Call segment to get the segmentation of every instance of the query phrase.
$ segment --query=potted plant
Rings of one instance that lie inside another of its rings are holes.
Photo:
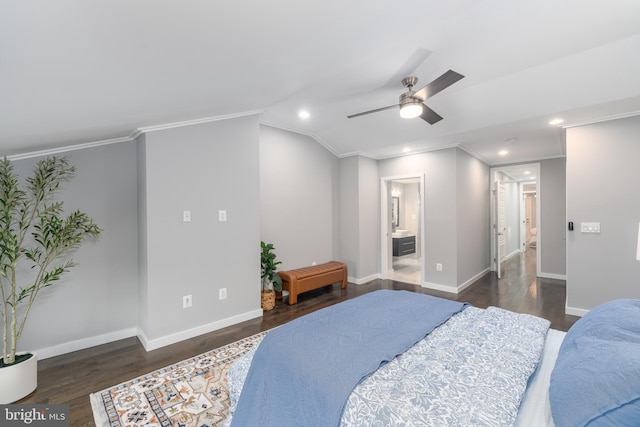
[[[42,289],[56,284],[64,273],[75,265],[67,255],[79,247],[86,238],[99,236],[101,230],[86,213],[75,211],[67,215],[63,211],[63,202],[54,200],[63,183],[75,176],[76,168],[68,165],[68,157],[51,156],[38,161],[31,176],[25,179],[24,185],[20,183],[11,163],[7,158],[0,160],[0,311],[3,329],[3,351],[0,363],[0,404],[12,403],[31,393],[37,387],[37,357],[35,353],[17,353],[17,343],[23,331],[27,318],[36,298]]]
[[[261,240],[261,270],[262,290],[261,305],[264,310],[270,310],[274,308],[275,304],[275,291],[280,292],[282,289],[282,281],[277,272],[277,266],[282,263],[276,260],[275,249],[272,243],[267,244]]]

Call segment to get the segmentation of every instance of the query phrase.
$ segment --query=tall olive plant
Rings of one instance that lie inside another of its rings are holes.
[[[34,168],[31,176],[26,178],[24,185],[20,184],[10,161],[5,158],[0,161],[0,281],[1,299],[0,312],[3,322],[3,356],[0,366],[16,364],[16,344],[21,336],[29,313],[37,296],[42,289],[55,284],[74,264],[68,253],[77,249],[86,238],[99,236],[101,230],[86,213],[76,211],[65,216],[62,201],[54,200],[62,184],[73,178],[77,169],[69,164],[67,157],[52,156],[40,160]]]

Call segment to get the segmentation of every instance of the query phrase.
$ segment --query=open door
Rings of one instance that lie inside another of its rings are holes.
[[[500,180],[496,180],[494,189],[495,211],[493,228],[495,247],[495,259],[494,257],[495,269],[499,280],[501,277],[501,266],[506,250],[506,241],[505,236],[507,220],[506,217],[505,194],[505,187]]]

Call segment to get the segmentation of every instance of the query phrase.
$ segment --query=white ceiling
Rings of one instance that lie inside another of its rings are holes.
[[[458,145],[492,165],[564,156],[563,129],[547,125],[557,115],[571,125],[640,113],[640,0],[372,0],[368,1],[308,0],[236,0],[232,1],[106,0],[2,0],[0,16],[0,156],[126,137],[139,129],[185,121],[259,113],[264,123],[310,135],[341,157],[357,153],[380,159],[400,155],[405,147],[417,152]],[[395,109],[351,119],[346,115],[394,104],[404,89],[399,80],[408,75],[419,76],[418,89],[450,68],[467,76],[425,102],[445,119],[432,126],[419,119],[402,120]],[[307,109],[312,116],[304,121],[296,116],[299,109]],[[496,153],[503,148],[510,152],[501,158]]]

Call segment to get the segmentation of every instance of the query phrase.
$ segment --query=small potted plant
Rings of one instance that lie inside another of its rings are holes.
[[[261,272],[262,290],[261,305],[264,310],[270,310],[274,308],[275,304],[275,292],[280,292],[282,289],[282,281],[280,277],[277,273],[277,266],[282,263],[276,260],[276,256],[274,252],[275,249],[272,243],[267,244],[261,240]]]
[[[54,196],[61,188],[61,184],[75,176],[75,167],[69,166],[67,157],[52,156],[39,161],[24,185],[20,185],[9,159],[0,160],[0,314],[3,330],[3,352],[0,359],[0,404],[12,403],[31,393],[37,386],[37,357],[35,353],[17,352],[17,342],[21,335],[29,313],[39,292],[44,288],[55,285],[64,273],[74,266],[73,261],[65,255],[79,247],[86,238],[99,236],[101,230],[86,213],[75,211],[67,215],[63,211],[63,202],[55,200]]]

